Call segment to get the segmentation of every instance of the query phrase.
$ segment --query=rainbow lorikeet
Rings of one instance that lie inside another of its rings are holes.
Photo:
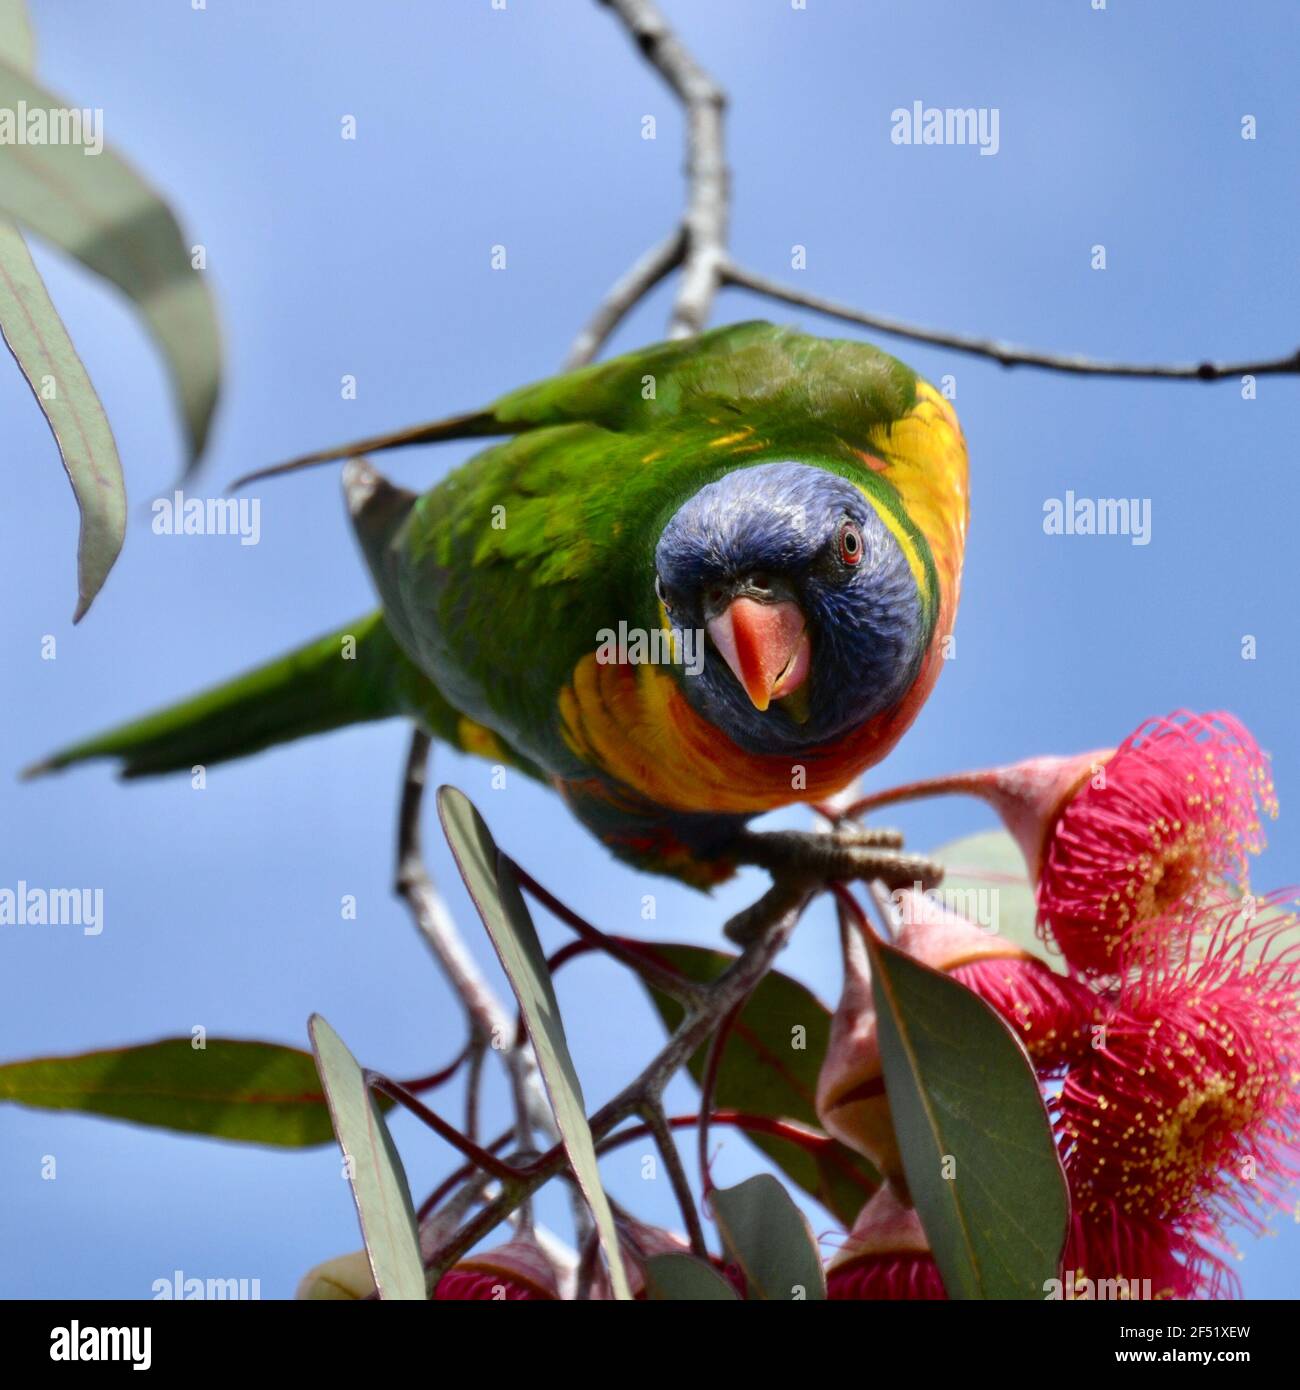
[[[745,822],[768,809],[827,797],[889,753],[935,684],[956,612],[968,509],[966,447],[950,404],[902,363],[863,343],[819,338],[763,323],[745,323],[633,353],[510,393],[485,410],[297,460],[297,464],[351,457],[343,479],[348,503],[383,609],[199,697],[55,753],[33,772],[114,756],[128,778],[206,765],[350,723],[402,715],[420,722],[435,738],[550,782],[584,823],[620,858],[703,887],[728,876],[739,862],[766,862]],[[505,435],[421,496],[390,485],[356,454],[435,439]]]

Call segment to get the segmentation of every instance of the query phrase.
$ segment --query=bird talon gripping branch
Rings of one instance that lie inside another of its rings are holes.
[[[821,882],[832,880],[879,881],[891,890],[920,886],[922,890],[936,885],[942,880],[943,868],[926,857],[901,851],[902,837],[894,831],[869,831],[857,826],[840,828],[830,833],[792,831],[746,832],[738,841],[734,852],[737,861],[769,869],[778,880]]]

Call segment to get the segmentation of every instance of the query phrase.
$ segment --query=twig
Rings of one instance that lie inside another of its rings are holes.
[[[365,1074],[367,1083],[372,1089],[387,1095],[399,1103],[484,1172],[504,1182],[513,1183],[516,1177],[516,1171],[489,1151],[482,1148],[442,1118],[399,1083],[380,1073],[369,1071]]]
[[[683,222],[682,274],[669,327],[669,337],[686,337],[702,331],[707,322],[727,257],[729,201],[729,175],[724,155],[723,121],[727,95],[693,57],[668,24],[654,0],[600,0],[616,14],[648,62],[660,73],[683,105],[687,129],[686,152],[687,201]],[[630,299],[623,312],[637,301]]]
[[[512,859],[507,857],[511,870],[520,886],[559,919],[578,933],[584,943],[603,952],[638,974],[648,983],[684,1003],[698,1002],[705,994],[705,988],[672,967],[661,964],[644,953],[599,930],[562,902]]]
[[[468,1065],[466,1083],[465,1114],[465,1133],[467,1138],[474,1142],[478,1141],[481,1090],[487,1044],[481,1037],[474,1036],[468,1046]]]
[[[445,1068],[423,1076],[404,1080],[402,1084],[411,1092],[418,1093],[438,1088],[451,1080],[470,1055],[468,1044],[455,1059]]]
[[[685,1224],[693,1255],[708,1260],[708,1251],[703,1229],[687,1175],[660,1100],[655,1097],[646,1100],[640,1111],[642,1118],[653,1137],[666,1169]]]
[[[587,324],[575,339],[564,362],[564,371],[573,370],[591,362],[626,315],[637,304],[664,278],[682,264],[686,247],[685,229],[679,226],[668,237],[645,253],[611,288]]]
[[[466,1181],[480,1171],[473,1163],[466,1163],[446,1177],[424,1201],[417,1211],[417,1219],[422,1223],[429,1214],[440,1207],[449,1194]],[[506,1149],[514,1135],[513,1127],[502,1133],[490,1143],[484,1146],[488,1152],[495,1155]]]
[[[991,359],[1006,367],[1025,366],[1073,374],[1152,379],[1212,381],[1235,377],[1300,373],[1300,350],[1280,358],[1234,363],[1203,362],[1195,364],[1137,364],[1103,361],[1079,355],[1043,352],[982,337],[925,328],[882,315],[865,312],[821,296],[793,288],[727,261],[720,269],[721,282],[869,329]]]
[[[472,1169],[463,1185],[435,1212],[433,1203],[419,1213],[420,1227],[419,1233],[421,1254],[426,1258],[451,1236],[470,1211],[481,1199],[491,1182],[491,1178],[480,1170]]]
[[[701,1086],[700,1119],[697,1136],[698,1160],[702,1195],[707,1202],[713,1187],[709,1166],[708,1144],[711,1115],[714,1107],[717,1080],[723,1056],[737,1017],[747,1001],[747,997],[735,1004],[722,1021],[710,1044]]]

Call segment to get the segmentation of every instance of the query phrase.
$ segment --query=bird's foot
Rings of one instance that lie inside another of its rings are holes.
[[[943,876],[943,867],[925,856],[902,851],[902,836],[894,831],[848,825],[826,833],[795,831],[745,832],[731,850],[737,862],[768,868],[776,878],[813,881],[838,880],[878,880],[892,891],[919,885],[922,890],[938,885]]]
[[[937,885],[943,878],[943,867],[923,855],[904,852],[902,836],[897,831],[842,824],[828,833],[797,831],[744,832],[730,849],[736,862],[767,868],[776,880],[772,890],[793,898],[801,892],[806,896],[818,885],[833,880],[879,881],[890,891],[919,887],[921,892]],[[744,945],[749,920],[760,904],[737,915],[723,929],[729,938]]]

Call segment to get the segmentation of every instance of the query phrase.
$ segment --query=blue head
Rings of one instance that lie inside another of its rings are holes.
[[[705,631],[705,659],[699,674],[681,676],[691,706],[741,746],[756,752],[795,751],[825,743],[899,702],[915,678],[928,636],[924,604],[904,551],[869,499],[847,479],[805,462],[771,462],[733,471],[690,496],[664,527],[656,548],[657,591],[674,627]]]

